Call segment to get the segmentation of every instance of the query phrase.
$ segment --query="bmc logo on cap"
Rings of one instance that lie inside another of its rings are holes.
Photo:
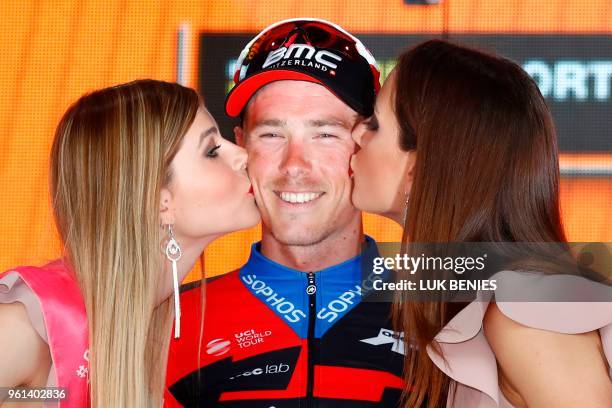
[[[330,60],[342,61],[341,57],[327,50],[321,50],[317,51],[314,47],[306,44],[293,44],[288,47],[282,47],[269,53],[261,69],[263,69],[278,62],[283,59],[291,59],[289,58],[310,60],[314,59],[316,62],[335,70],[338,66]],[[302,56],[305,51],[306,55]]]

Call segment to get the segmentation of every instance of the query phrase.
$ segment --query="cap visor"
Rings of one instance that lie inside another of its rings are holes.
[[[272,82],[283,80],[293,80],[306,81],[324,85],[321,81],[305,73],[288,70],[271,70],[258,73],[243,80],[231,90],[226,99],[225,108],[226,114],[231,117],[238,117],[243,109],[255,92],[264,86]]]

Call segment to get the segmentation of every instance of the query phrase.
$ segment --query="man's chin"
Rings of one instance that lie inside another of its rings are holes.
[[[278,226],[273,227],[271,230],[272,235],[276,241],[287,246],[308,246],[315,245],[323,241],[329,234],[323,230],[314,230],[306,228],[300,230],[294,225],[289,228],[285,228]]]

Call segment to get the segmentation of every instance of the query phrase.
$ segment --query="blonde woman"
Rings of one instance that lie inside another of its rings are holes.
[[[255,225],[259,217],[246,172],[246,152],[223,138],[214,120],[201,103],[195,91],[176,84],[150,80],[142,80],[97,91],[82,97],[68,109],[58,126],[52,148],[50,171],[52,202],[55,219],[65,251],[64,257],[42,267],[19,267],[0,274],[0,387],[57,387],[66,391],[56,403],[58,407],[158,407],[162,405],[167,350],[174,318],[174,337],[180,336],[180,305],[177,301],[177,287],[209,243],[223,234]],[[0,394],[0,405],[16,408],[18,404],[1,401],[16,397],[13,389]]]

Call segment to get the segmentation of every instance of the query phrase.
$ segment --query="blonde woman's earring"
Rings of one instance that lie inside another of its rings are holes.
[[[183,254],[179,244],[174,236],[171,223],[167,225],[169,238],[165,250],[166,257],[171,262],[173,278],[174,296],[175,318],[174,338],[180,338],[180,319],[181,315],[179,291],[178,272],[177,263]]]

